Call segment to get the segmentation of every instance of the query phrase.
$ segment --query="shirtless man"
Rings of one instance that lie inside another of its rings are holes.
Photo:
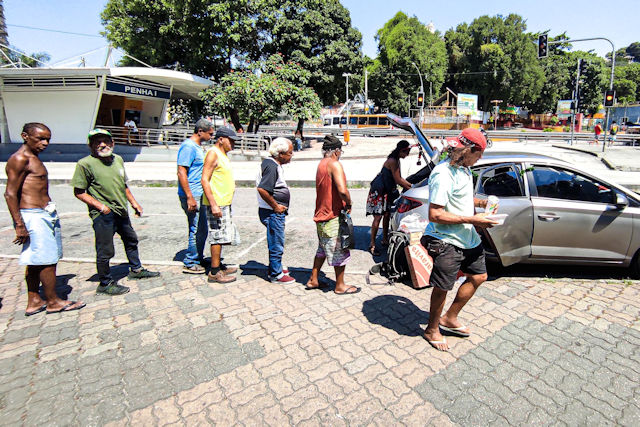
[[[30,316],[47,310],[47,314],[81,309],[86,305],[80,301],[64,301],[55,293],[57,261],[62,257],[62,247],[59,218],[48,193],[48,170],[37,156],[48,147],[52,134],[46,125],[39,123],[26,123],[21,133],[24,143],[9,159],[6,166],[7,184],[4,196],[16,231],[16,237],[12,243],[24,245],[19,260],[20,265],[26,265],[26,279],[28,291],[28,301],[24,316]],[[39,295],[39,283],[43,285],[46,302]]]

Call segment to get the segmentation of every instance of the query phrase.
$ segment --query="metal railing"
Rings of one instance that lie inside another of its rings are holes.
[[[114,141],[118,144],[151,146],[161,144],[168,148],[172,145],[179,145],[192,134],[193,130],[185,127],[166,127],[158,129],[140,128],[137,134],[130,133],[126,128],[111,126],[104,127],[112,133]],[[262,126],[258,134],[240,133],[241,140],[236,143],[236,148],[245,152],[266,150],[273,139],[277,137],[293,138],[296,127],[270,126]],[[304,129],[304,135],[319,135],[332,134],[344,137],[344,132],[348,130],[351,136],[372,137],[404,137],[410,134],[406,131],[398,129],[362,128],[342,129],[344,128],[313,127],[309,126]],[[487,131],[490,137],[495,140],[506,139],[524,142],[535,141],[571,141],[571,132],[510,131]],[[445,138],[459,135],[460,130],[422,129],[427,138]],[[640,134],[623,134],[617,133],[615,145],[640,145]],[[589,142],[595,140],[594,133],[574,133],[574,141]],[[607,141],[611,138],[607,134]],[[599,142],[603,140],[601,135]]]

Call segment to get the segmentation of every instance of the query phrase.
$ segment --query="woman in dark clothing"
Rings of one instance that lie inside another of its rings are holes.
[[[388,245],[388,233],[391,208],[392,203],[399,195],[396,185],[400,185],[405,190],[411,188],[411,184],[401,176],[400,167],[400,159],[407,157],[411,148],[409,142],[405,140],[401,140],[397,144],[395,149],[390,153],[383,166],[380,172],[372,182],[367,201],[366,211],[366,215],[373,215],[374,217],[371,229],[371,240],[369,248],[369,252],[375,256],[379,255],[375,243],[377,233],[381,219],[384,218],[383,223],[383,245]]]

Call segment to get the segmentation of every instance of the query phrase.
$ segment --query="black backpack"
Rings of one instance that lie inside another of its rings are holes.
[[[387,251],[387,260],[376,264],[370,268],[367,277],[367,283],[370,283],[369,275],[376,274],[380,274],[388,279],[389,284],[406,279],[409,275],[409,268],[405,253],[405,249],[409,244],[410,238],[407,233],[395,231],[391,231],[389,237],[389,245]]]

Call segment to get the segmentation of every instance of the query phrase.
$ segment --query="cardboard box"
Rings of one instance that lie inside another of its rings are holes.
[[[433,268],[433,260],[426,249],[419,243],[417,244],[412,244],[405,247],[405,253],[412,282],[413,288],[418,289],[422,289],[430,286],[429,282],[431,273]]]

